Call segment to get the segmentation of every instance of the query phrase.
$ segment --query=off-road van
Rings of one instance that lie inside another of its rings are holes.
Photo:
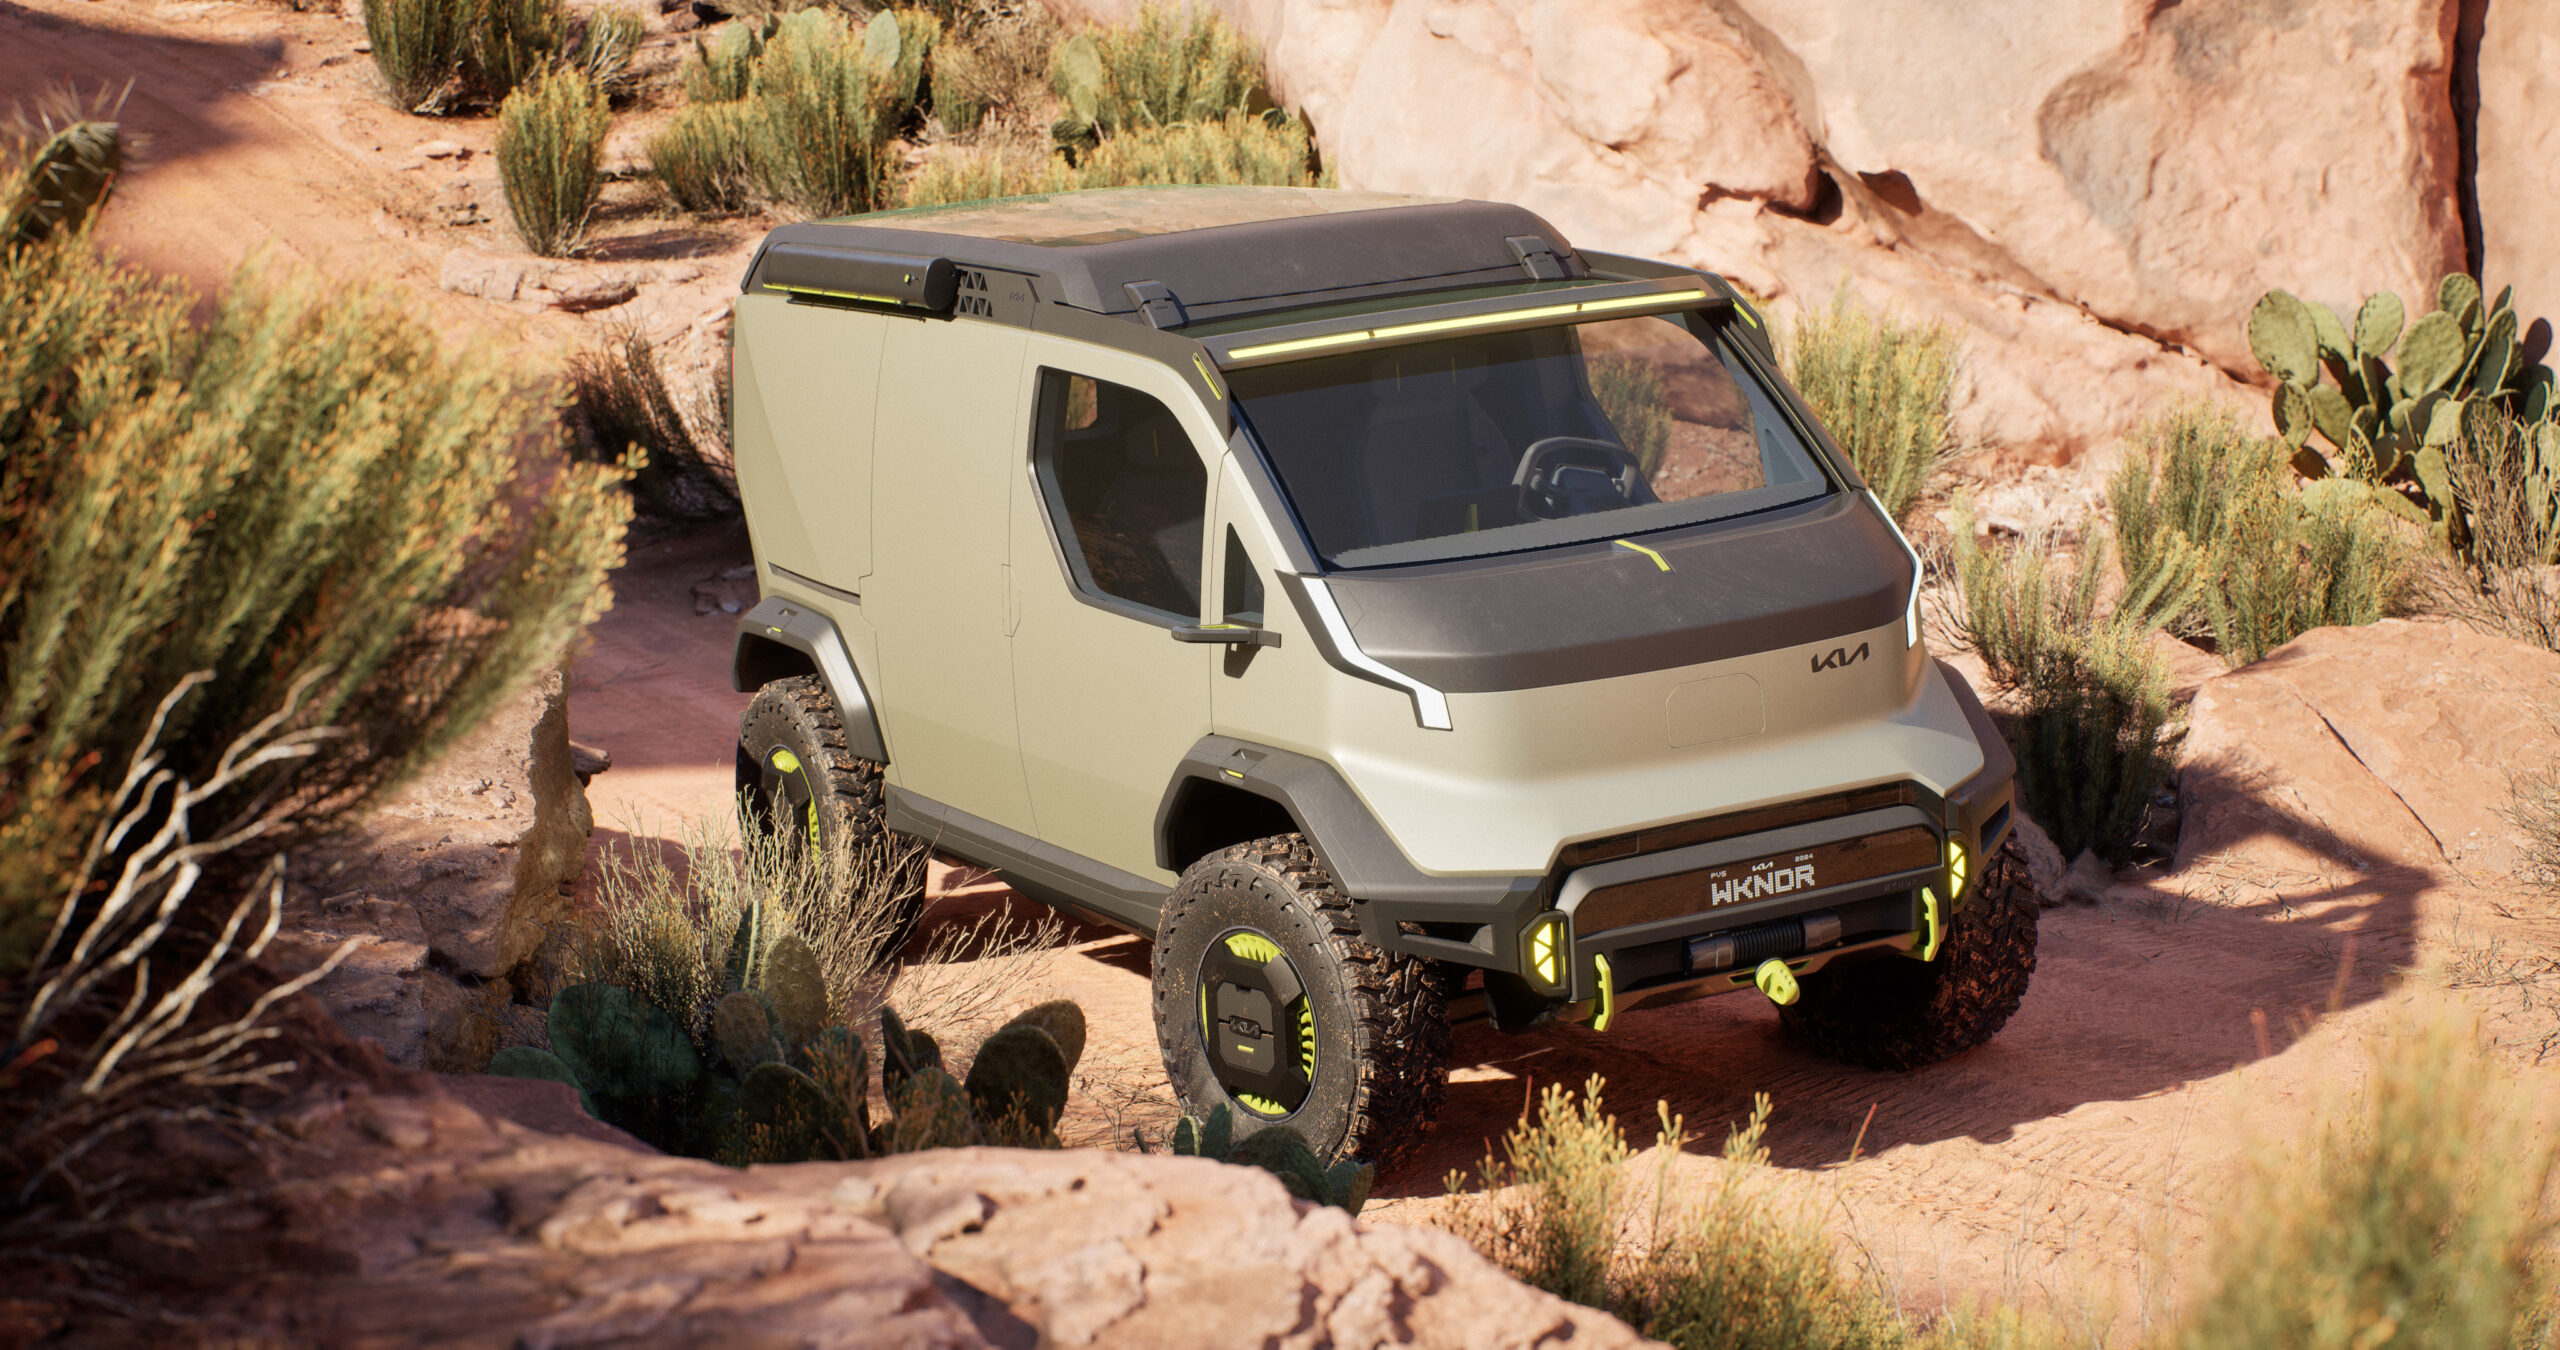
[[[1918,557],[1778,370],[1761,316],[1714,274],[1578,249],[1530,211],[1481,202],[1271,187],[1107,190],[884,213],[775,229],[754,259],[734,314],[736,463],[765,598],[739,623],[734,681],[753,692],[736,759],[750,825],[830,843],[886,830],[922,840],[1082,919],[1152,937],[1155,1020],[1168,1075],[1191,1111],[1229,1104],[1242,1131],[1289,1122],[1321,1153],[1393,1164],[1410,1155],[1441,1102],[1453,1024],[1608,1026],[1643,1005],[1757,988],[1814,1050],[1874,1066],[1915,1067],[1983,1042],[2014,1012],[2034,965],[2034,912],[2006,859],[2013,762],[1970,690],[1923,650]]]

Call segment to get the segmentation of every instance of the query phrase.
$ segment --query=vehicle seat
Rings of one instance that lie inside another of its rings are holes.
[[[1355,465],[1361,487],[1364,518],[1372,545],[1402,542],[1422,536],[1424,505],[1435,500],[1507,484],[1517,456],[1507,448],[1499,428],[1474,397],[1472,386],[1484,377],[1482,371],[1444,366],[1435,370],[1409,370],[1391,356],[1372,367],[1371,377],[1377,402],[1355,440]]]

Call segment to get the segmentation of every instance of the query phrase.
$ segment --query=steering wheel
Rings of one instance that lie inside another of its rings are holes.
[[[1529,444],[1513,476],[1523,515],[1556,519],[1639,504],[1644,487],[1644,471],[1633,453],[1610,441],[1574,436],[1550,436]]]

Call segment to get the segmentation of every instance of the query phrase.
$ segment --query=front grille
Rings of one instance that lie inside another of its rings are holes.
[[[1938,838],[1923,826],[1911,826],[1783,853],[1593,889],[1576,907],[1575,927],[1588,935],[1832,887],[1933,865],[1938,861]]]

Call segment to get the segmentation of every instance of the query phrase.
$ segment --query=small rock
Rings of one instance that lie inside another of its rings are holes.
[[[415,147],[415,153],[430,159],[443,159],[467,156],[467,150],[458,143],[447,140],[435,140],[421,143]]]
[[[445,255],[440,268],[439,284],[443,290],[504,302],[515,300],[528,281],[528,267],[522,260],[495,254],[483,249],[466,247],[452,250]]]
[[[742,580],[756,575],[756,566],[753,561],[726,569],[720,575],[723,580]]]
[[[2057,847],[2040,827],[2022,813],[2014,815],[2013,837],[2016,848],[2025,861],[2030,886],[2042,907],[2050,908],[2061,904],[2070,896],[2066,884],[2067,867]]]
[[[592,272],[588,273],[566,273],[553,277],[547,287],[551,294],[550,303],[555,307],[572,313],[612,307],[626,302],[637,296],[638,286],[629,276],[618,272]]]
[[[612,765],[612,757],[608,750],[572,740],[570,744],[573,769],[583,787],[594,777],[610,769]]]
[[[359,54],[370,54],[373,49],[370,41],[358,41],[352,49]]]

